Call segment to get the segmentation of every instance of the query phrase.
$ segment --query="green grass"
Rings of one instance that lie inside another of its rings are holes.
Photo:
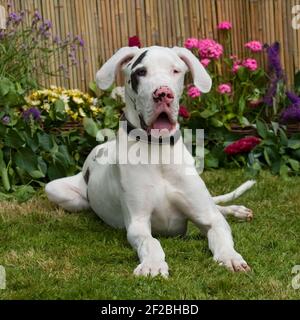
[[[235,202],[253,208],[255,217],[251,223],[228,219],[233,231],[236,247],[252,267],[253,271],[247,274],[234,274],[217,265],[213,260],[207,244],[207,240],[200,235],[196,227],[190,224],[188,235],[183,238],[160,238],[170,269],[170,276],[167,280],[160,278],[136,278],[131,274],[138,263],[137,256],[127,243],[125,232],[108,227],[92,212],[70,214],[56,208],[48,202],[43,194],[37,195],[27,203],[0,202],[0,265],[5,266],[7,274],[7,290],[0,290],[0,299],[300,299],[300,291],[292,288],[292,267],[300,262],[300,177],[292,178],[286,182],[263,171],[256,186]],[[230,191],[246,179],[243,171],[217,170],[203,173],[203,177],[213,195]]]

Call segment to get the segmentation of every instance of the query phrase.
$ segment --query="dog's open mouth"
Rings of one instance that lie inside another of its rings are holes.
[[[152,123],[151,129],[164,130],[164,129],[169,131],[169,132],[173,130],[174,124],[169,117],[169,115],[165,112],[161,112]]]

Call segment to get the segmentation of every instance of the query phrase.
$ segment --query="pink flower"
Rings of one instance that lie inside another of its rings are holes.
[[[251,41],[247,43],[244,46],[249,49],[253,52],[258,52],[262,51],[263,47],[262,43],[259,41]]]
[[[190,117],[190,113],[189,112],[185,106],[181,105],[179,108],[179,116],[181,116],[183,118],[188,119]]]
[[[203,59],[207,58],[210,59],[218,59],[223,53],[223,46],[220,44],[211,39],[202,39],[204,40],[199,40],[198,45],[199,50],[199,54],[202,60]]]
[[[255,146],[259,144],[261,140],[257,137],[253,136],[249,136],[236,141],[227,146],[224,150],[225,153],[229,155],[233,155],[241,153],[247,153],[251,151]]]
[[[197,87],[193,86],[190,86],[187,93],[189,97],[194,98],[200,97],[201,96],[201,92],[200,91]]]
[[[227,94],[231,93],[232,90],[231,85],[231,84],[227,83],[229,84],[220,84],[218,87],[217,91],[221,94]]]
[[[240,61],[238,60],[233,63],[232,72],[235,73],[236,73],[241,66],[242,66]]]
[[[198,44],[199,40],[195,38],[189,38],[185,41],[184,46],[185,48],[189,49],[198,48]]]
[[[227,21],[223,21],[218,24],[217,29],[222,30],[229,30],[233,27],[232,26],[231,22]]]
[[[205,58],[200,61],[203,66],[206,67],[208,66],[211,61],[210,59],[206,58]]]
[[[248,58],[244,60],[242,64],[245,67],[251,71],[255,71],[258,67],[257,62],[256,60],[251,58]]]

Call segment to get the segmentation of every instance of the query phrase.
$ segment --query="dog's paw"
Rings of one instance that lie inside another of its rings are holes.
[[[219,263],[219,265],[225,266],[228,269],[233,272],[247,272],[251,271],[251,269],[247,263],[243,258],[241,255],[236,252],[232,252],[234,253],[226,254],[225,254],[219,257],[215,257],[214,259]]]
[[[153,277],[160,275],[165,278],[167,278],[169,274],[168,269],[168,264],[164,261],[145,261],[140,264],[137,267],[134,271],[134,275],[139,276],[147,276],[149,275]]]
[[[246,206],[237,205],[233,205],[229,207],[233,216],[239,219],[250,221],[253,219],[253,214],[252,210],[245,207]]]

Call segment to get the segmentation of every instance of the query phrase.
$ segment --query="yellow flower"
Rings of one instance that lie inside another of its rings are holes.
[[[76,121],[78,118],[78,113],[73,113],[71,116],[72,119]]]
[[[40,107],[43,109],[48,112],[49,112],[51,107],[49,103],[45,103]]]
[[[76,104],[83,104],[84,102],[82,98],[76,97],[74,95],[73,100]]]
[[[86,113],[84,112],[82,108],[79,108],[79,113],[81,117],[86,117]]]
[[[33,100],[29,97],[25,97],[25,101],[28,102],[26,103],[32,106],[37,106],[41,104],[41,101],[39,100]]]

